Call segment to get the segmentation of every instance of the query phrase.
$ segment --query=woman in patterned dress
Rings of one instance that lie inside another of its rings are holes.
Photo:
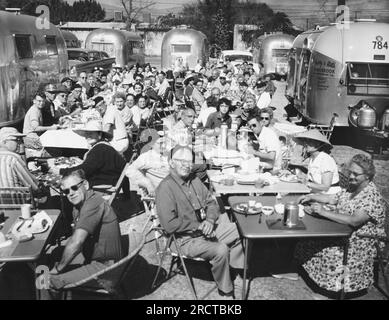
[[[346,224],[352,227],[353,231],[349,239],[349,247],[347,268],[343,268],[343,245],[338,241],[325,241],[309,240],[298,242],[296,249],[295,256],[312,280],[320,287],[329,291],[340,291],[342,287],[342,281],[344,277],[345,292],[357,292],[369,288],[373,283],[373,260],[376,255],[375,240],[359,237],[359,234],[368,234],[384,236],[385,232],[384,226],[385,220],[385,203],[376,186],[372,181],[375,174],[375,168],[372,160],[365,155],[357,154],[351,160],[349,164],[349,189],[340,191],[337,195],[312,194],[304,196],[299,200],[303,203],[312,202],[311,207],[312,211],[323,217],[342,224]],[[327,203],[336,207],[335,211],[324,210]]]

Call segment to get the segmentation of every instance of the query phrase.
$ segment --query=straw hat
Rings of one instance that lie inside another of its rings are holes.
[[[184,85],[187,86],[189,82],[189,81],[194,80],[196,79],[196,75],[192,74],[189,75],[185,78],[183,82],[184,82]]]
[[[312,129],[298,134],[293,138],[296,142],[301,144],[301,140],[306,139],[318,141],[322,143],[327,145],[332,148],[332,145],[324,135],[317,129]]]
[[[74,130],[73,131],[78,134],[83,136],[87,132],[101,132],[104,138],[111,140],[113,137],[111,133],[104,131],[102,121],[100,120],[89,120],[84,126],[84,127]]]

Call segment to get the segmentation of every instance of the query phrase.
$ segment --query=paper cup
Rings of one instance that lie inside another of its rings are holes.
[[[23,219],[27,219],[31,218],[31,204],[23,204],[21,207],[21,214]]]

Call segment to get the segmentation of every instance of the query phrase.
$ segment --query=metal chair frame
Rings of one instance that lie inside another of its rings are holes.
[[[151,227],[149,231],[154,231],[154,239],[156,242],[156,250],[157,256],[160,256],[159,265],[152,284],[152,290],[156,287],[157,280],[162,267],[163,262],[166,255],[171,255],[171,261],[168,274],[165,279],[165,281],[169,279],[179,272],[175,271],[172,276],[173,266],[177,264],[176,271],[182,267],[187,283],[192,295],[195,300],[199,299],[196,292],[193,280],[189,273],[184,260],[190,260],[200,262],[209,262],[201,258],[194,258],[185,256],[182,252],[178,244],[174,234],[168,235],[164,229],[160,226],[158,217],[156,211],[155,202],[153,197],[149,197],[143,192],[141,192],[145,210],[149,217],[143,228],[142,233],[146,230],[147,225],[151,222]],[[216,288],[216,284],[212,289],[207,292],[200,300],[204,299]],[[166,242],[162,251],[159,242],[162,238]],[[174,250],[171,249],[172,244],[174,244]]]
[[[0,188],[0,209],[19,209],[24,204],[30,204],[35,207],[34,199],[31,185],[28,187],[14,187]]]

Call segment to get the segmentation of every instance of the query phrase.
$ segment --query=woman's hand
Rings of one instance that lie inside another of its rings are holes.
[[[320,203],[319,203],[316,202],[311,204],[311,208],[313,213],[318,213],[316,214],[322,215],[323,207],[324,206]]]
[[[304,204],[303,203],[311,202],[310,201],[312,200],[311,195],[307,194],[305,195],[304,195],[300,197],[299,196],[298,203]]]

